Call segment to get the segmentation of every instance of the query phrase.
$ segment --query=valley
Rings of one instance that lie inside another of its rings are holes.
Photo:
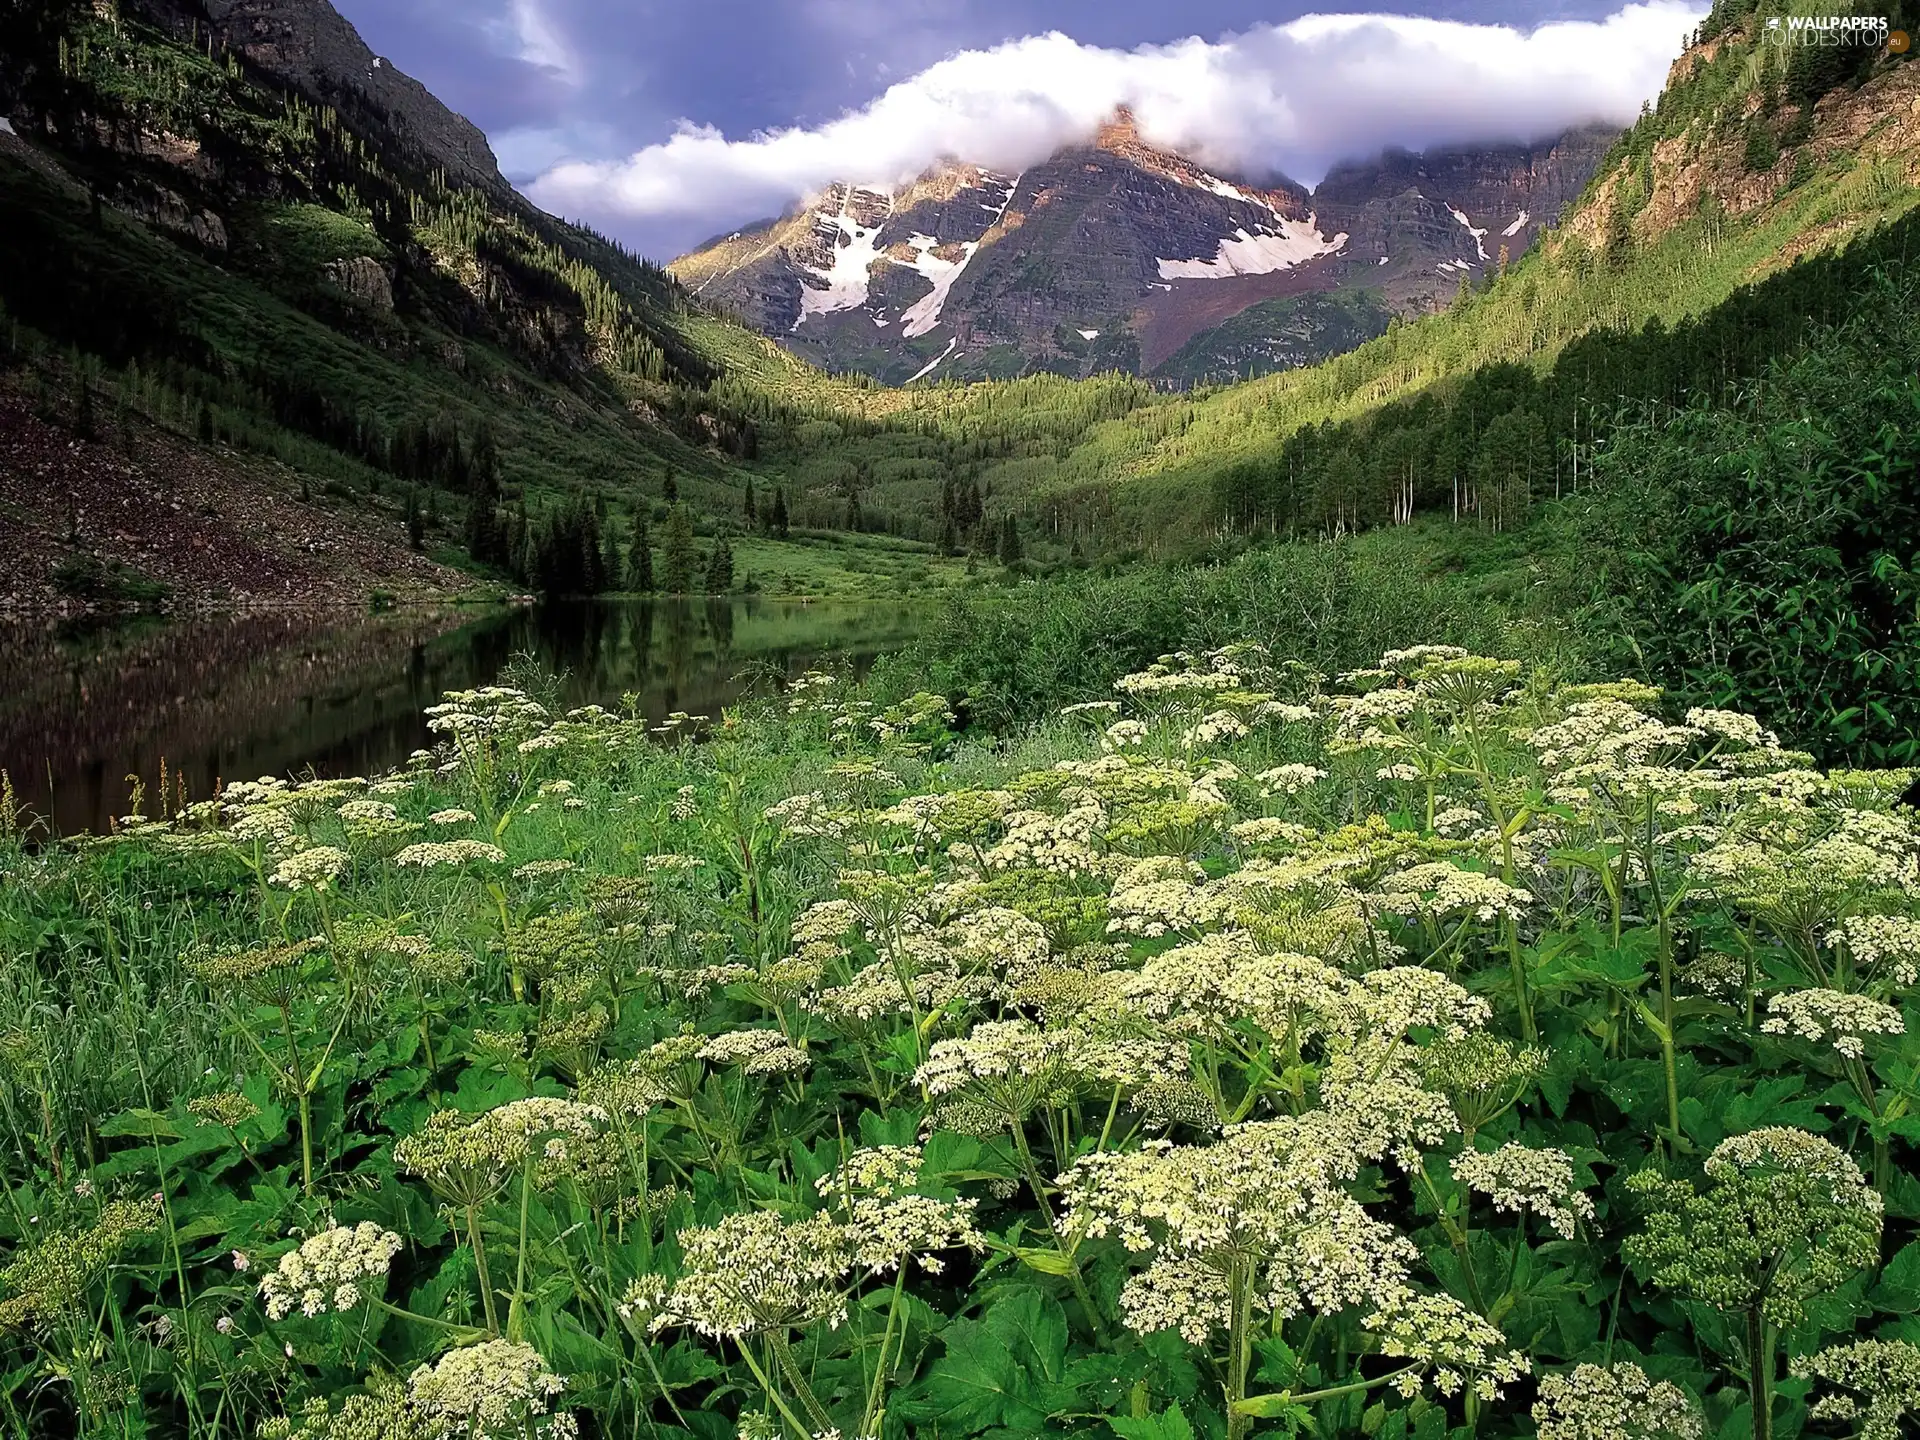
[[[493,109],[459,116],[324,0],[0,0],[0,1432],[26,1440],[1898,1440],[1920,1421],[1920,84],[1913,9],[1832,17],[1770,0],[1493,28],[1437,15],[1320,16],[1161,45],[1119,5],[1085,21],[1137,48],[1046,36],[1048,105],[1082,105],[1068,144],[1009,169],[939,135],[873,140],[874,118],[977,103],[955,77],[1012,62],[957,36],[985,7],[786,6],[743,27],[654,7],[401,5],[353,12]],[[667,265],[519,193],[533,153],[602,144],[622,106],[669,104],[615,42],[633,39],[759,126],[746,137],[684,117],[591,198],[627,220],[687,152],[716,197],[776,151],[835,172]],[[1498,118],[1479,142],[1328,156],[1316,184],[1166,146],[1167,73],[1236,120],[1263,76],[1288,100],[1344,34],[1420,105]],[[1611,63],[1638,45],[1655,59],[1605,125],[1528,90],[1535,60]],[[903,37],[951,54],[903,79],[874,58]]]

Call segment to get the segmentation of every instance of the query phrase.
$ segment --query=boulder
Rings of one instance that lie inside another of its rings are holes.
[[[367,255],[329,261],[325,268],[325,277],[327,281],[359,302],[381,313],[391,313],[395,307],[390,273],[380,262]]]

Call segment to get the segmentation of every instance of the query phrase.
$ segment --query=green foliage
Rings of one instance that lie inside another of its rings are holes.
[[[1200,334],[1152,371],[1153,377],[1195,386],[1246,380],[1320,362],[1353,349],[1387,331],[1391,313],[1376,292],[1358,289],[1262,301],[1222,324]]]
[[[663,536],[660,581],[662,590],[668,594],[691,594],[696,589],[696,558],[691,520],[685,506],[676,504],[669,514]]]
[[[1242,635],[1329,673],[1359,667],[1406,635],[1419,634],[1500,654],[1525,654],[1566,674],[1587,670],[1601,642],[1579,620],[1590,599],[1563,526],[1550,516],[1524,532],[1493,538],[1432,521],[1329,543],[1302,542],[1272,546],[1209,565],[1145,565],[1113,571],[1073,573],[1021,587],[1011,596],[958,594],[948,597],[923,636],[899,659],[902,672],[964,699],[970,717],[993,728],[1034,719],[1062,702],[1101,698],[1111,674],[1144,666],[1163,653],[1218,645]]]
[[[52,577],[54,588],[62,595],[86,605],[109,609],[150,609],[160,604],[168,593],[165,586],[122,565],[105,561],[90,553],[76,553],[58,562]]]
[[[1859,317],[1812,338],[1803,354],[1780,363],[1721,405],[1658,407],[1624,416],[1594,471],[1599,484],[1578,506],[1585,545],[1609,567],[1618,598],[1607,627],[1630,637],[1634,655],[1650,672],[1699,702],[1748,708],[1823,756],[1902,765],[1920,761],[1920,721],[1913,538],[1920,530],[1914,433],[1920,398],[1913,376],[1920,343],[1913,300],[1902,271],[1889,268],[1862,287]]]
[[[0,1356],[8,1418],[22,1433],[423,1436],[482,1405],[515,1435],[603,1434],[1168,1439],[1296,1434],[1571,1439],[1605,1416],[1666,1435],[1762,1436],[1865,1413],[1897,1424],[1911,1390],[1915,1238],[1914,821],[1897,803],[1907,772],[1819,772],[1741,715],[1665,713],[1643,685],[1588,685],[1446,647],[1397,648],[1342,682],[1245,642],[1165,658],[1090,688],[1113,701],[970,742],[938,696],[865,689],[823,673],[733,714],[704,745],[627,710],[561,710],[562,678],[527,668],[434,708],[436,751],[390,777],[231,784],[215,804],[143,803],[110,836],[25,849],[9,808],[0,840]]]

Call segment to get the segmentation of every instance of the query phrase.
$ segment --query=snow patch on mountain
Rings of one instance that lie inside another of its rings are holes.
[[[946,260],[932,252],[939,242],[930,236],[915,234],[908,243],[917,251],[912,262],[903,262],[932,283],[933,291],[903,311],[903,334],[909,338],[918,338],[938,326],[940,312],[954,284],[978,248],[976,242],[964,244],[962,258],[957,261]]]
[[[940,243],[935,237],[916,233],[907,241],[915,253],[913,260],[903,263],[914,269],[933,285],[932,291],[902,313],[903,333],[907,338],[919,338],[938,326],[942,309],[955,283],[979,249],[979,241],[966,242],[962,247],[963,253],[958,261],[945,260],[933,252]],[[1002,221],[1014,197],[1021,177],[1017,176],[1008,182],[1004,198],[997,208],[983,205],[994,217],[994,225]]]
[[[1214,258],[1183,260],[1156,259],[1161,280],[1192,279],[1222,279],[1245,275],[1261,275],[1289,269],[1324,255],[1336,253],[1349,239],[1345,232],[1330,238],[1323,235],[1317,227],[1317,216],[1310,214],[1304,225],[1297,226],[1281,219],[1273,230],[1263,226],[1257,235],[1242,227],[1234,235],[1221,240]]]
[[[1083,340],[1091,341],[1097,339],[1102,332],[1097,329],[1080,329],[1077,332]]]
[[[803,284],[801,315],[794,325],[796,331],[809,317],[860,307],[869,301],[870,269],[879,257],[879,226],[867,227],[848,212],[858,191],[847,189],[838,215],[816,217],[816,229],[831,235],[832,259],[828,268],[804,267],[807,274],[825,283],[821,287]],[[889,214],[893,203],[890,193],[887,199]]]
[[[1528,224],[1530,217],[1528,210],[1522,209],[1515,220],[1501,232],[1503,237],[1513,237]]]
[[[953,354],[959,343],[957,337],[950,339],[945,350],[931,362],[913,375],[904,383],[909,385],[926,377]]]
[[[1479,260],[1486,261],[1488,257],[1483,241],[1488,232],[1486,228],[1476,228],[1467,215],[1449,204],[1448,208],[1451,215],[1473,237]]]

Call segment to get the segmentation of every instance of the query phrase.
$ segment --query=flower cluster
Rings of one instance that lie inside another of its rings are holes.
[[[1869,1036],[1898,1035],[1905,1033],[1904,1019],[1896,1008],[1866,996],[1825,989],[1813,989],[1774,995],[1768,1001],[1769,1018],[1760,1025],[1764,1033],[1790,1036],[1813,1043],[1827,1045],[1844,1058],[1858,1060],[1865,1054]]]
[[[42,1329],[82,1309],[93,1286],[123,1253],[161,1224],[163,1211],[158,1196],[140,1200],[115,1200],[103,1205],[91,1226],[53,1231],[0,1269],[0,1329]]]
[[[1897,1440],[1909,1431],[1906,1424],[1920,1418],[1920,1347],[1909,1341],[1865,1340],[1827,1348],[1811,1356],[1794,1357],[1791,1373],[1802,1378],[1816,1378],[1844,1392],[1823,1395],[1809,1410],[1812,1418],[1845,1422],[1856,1429],[1859,1440]]]
[[[393,856],[393,863],[399,866],[426,869],[461,866],[476,863],[503,863],[506,858],[505,852],[497,846],[484,842],[462,839],[449,842],[426,842],[406,846]]]
[[[1382,908],[1396,913],[1440,918],[1468,914],[1485,924],[1501,918],[1521,919],[1534,898],[1527,890],[1509,885],[1495,877],[1442,862],[1428,862],[1394,873],[1381,881],[1377,899]]]
[[[1579,1190],[1574,1180],[1572,1159],[1558,1149],[1534,1149],[1513,1141],[1490,1153],[1468,1151],[1455,1158],[1451,1169],[1456,1181],[1490,1197],[1496,1210],[1519,1214],[1530,1211],[1542,1217],[1555,1232],[1567,1239],[1573,1238],[1577,1224],[1594,1218],[1594,1202]]]
[[[791,1074],[804,1070],[809,1062],[806,1052],[793,1045],[786,1037],[774,1030],[745,1030],[725,1033],[710,1040],[699,1050],[700,1058],[716,1065],[736,1066],[748,1075],[768,1075]]]
[[[1540,1440],[1698,1440],[1704,1430],[1703,1418],[1683,1390],[1668,1381],[1652,1381],[1639,1366],[1624,1361],[1607,1366],[1580,1364],[1568,1373],[1542,1375],[1538,1382],[1539,1398],[1532,1411]]]
[[[352,1227],[334,1226],[311,1237],[281,1257],[276,1269],[263,1277],[259,1286],[269,1320],[283,1319],[297,1307],[309,1319],[328,1312],[345,1313],[354,1309],[363,1297],[362,1282],[384,1276],[403,1244],[399,1236],[368,1221]]]
[[[1908,916],[1860,915],[1843,918],[1827,938],[1827,945],[1837,947],[1844,946],[1858,966],[1869,972],[1883,971],[1892,984],[1904,988],[1920,983],[1920,921]]]
[[[1629,1188],[1644,1198],[1648,1211],[1644,1230],[1624,1242],[1627,1259],[1657,1283],[1729,1312],[1758,1307],[1770,1323],[1785,1328],[1801,1322],[1811,1297],[1833,1289],[1878,1257],[1885,1205],[1850,1157],[1826,1140],[1792,1127],[1768,1127],[1725,1139],[1704,1163],[1706,1192],[1646,1170],[1629,1177]]]
[[[570,1415],[549,1413],[553,1400],[565,1390],[564,1378],[548,1370],[545,1360],[530,1346],[505,1340],[490,1340],[448,1352],[433,1364],[419,1366],[408,1378],[408,1396],[426,1435],[434,1440],[518,1440],[531,1434],[558,1440],[571,1440],[577,1431]]]
[[[350,857],[343,851],[332,847],[316,846],[295,852],[279,863],[270,877],[270,884],[295,891],[325,892],[330,889],[350,862]]]

